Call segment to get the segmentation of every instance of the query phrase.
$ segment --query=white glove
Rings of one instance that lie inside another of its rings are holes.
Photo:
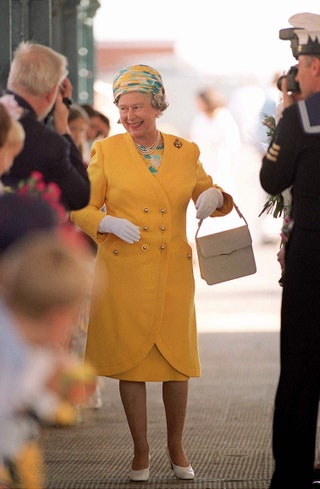
[[[196,217],[198,219],[204,219],[211,215],[215,210],[223,205],[224,198],[221,191],[213,187],[211,187],[200,194],[196,202],[195,206],[197,210]]]
[[[103,233],[110,233],[114,234],[127,243],[132,244],[140,240],[140,228],[129,221],[123,218],[119,218],[107,215],[100,222],[98,228],[98,232]]]

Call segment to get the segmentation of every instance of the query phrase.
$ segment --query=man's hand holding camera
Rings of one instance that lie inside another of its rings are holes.
[[[302,99],[302,97],[299,84],[296,80],[296,75],[297,77],[298,70],[297,66],[292,66],[285,75],[281,76],[278,80],[277,85],[278,89],[282,92],[283,96],[283,110],[298,101]]]
[[[73,89],[70,80],[66,77],[61,84],[58,91],[54,109],[52,114],[53,118],[52,122],[54,127],[55,131],[62,135],[65,134],[70,134],[69,126],[68,123],[69,107],[71,104],[72,91]]]

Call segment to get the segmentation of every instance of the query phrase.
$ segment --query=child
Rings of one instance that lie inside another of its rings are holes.
[[[89,365],[75,363],[66,350],[80,306],[88,290],[88,275],[83,265],[86,252],[82,247],[76,247],[73,236],[69,243],[54,230],[29,233],[26,237],[19,239],[2,254],[0,262],[0,398],[0,480],[0,488],[8,487],[16,489],[42,489],[44,485],[44,469],[41,454],[38,448],[35,434],[40,428],[36,418],[53,421],[56,417],[69,420],[71,405],[85,401],[87,395],[91,394],[94,384],[94,372]]]
[[[22,149],[24,144],[25,134],[22,126],[17,119],[18,119],[21,114],[22,109],[18,107],[18,106],[14,99],[11,95],[5,95],[0,98],[0,176],[2,175],[12,166],[14,158],[19,154]]]
[[[68,119],[68,123],[72,138],[77,147],[80,151],[84,159],[85,159],[84,163],[87,167],[88,163],[86,160],[86,135],[89,122],[89,118],[87,114],[84,109],[79,106],[74,104],[70,106]]]

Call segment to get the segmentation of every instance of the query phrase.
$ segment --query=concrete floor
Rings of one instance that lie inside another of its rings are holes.
[[[185,447],[196,474],[195,480],[190,482],[179,481],[173,477],[166,455],[165,423],[160,384],[148,383],[149,438],[151,449],[151,474],[148,483],[132,483],[127,478],[132,456],[131,440],[119,397],[117,381],[110,379],[103,379],[103,407],[99,410],[82,410],[82,422],[71,428],[49,428],[44,430],[41,442],[47,465],[47,489],[90,489],[138,487],[158,488],[231,489],[267,489],[272,473],[271,433],[273,402],[278,377],[279,317],[281,290],[277,282],[279,275],[279,267],[276,261],[277,243],[255,246],[258,271],[252,276],[209,287],[199,277],[199,271],[195,264],[200,355],[202,364],[202,378],[190,380],[189,404],[185,432]]]

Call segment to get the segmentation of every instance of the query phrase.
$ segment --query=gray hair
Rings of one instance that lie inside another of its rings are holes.
[[[166,110],[169,105],[169,104],[166,100],[166,98],[164,90],[159,91],[161,92],[153,93],[151,95],[151,103],[152,107],[158,110],[160,110],[161,114],[160,115]]]
[[[21,89],[31,95],[36,96],[43,95],[51,90],[55,85],[59,85],[68,75],[67,64],[67,58],[49,47],[40,44],[29,42],[21,42],[16,50],[12,61],[8,78],[7,86],[9,90]]]

